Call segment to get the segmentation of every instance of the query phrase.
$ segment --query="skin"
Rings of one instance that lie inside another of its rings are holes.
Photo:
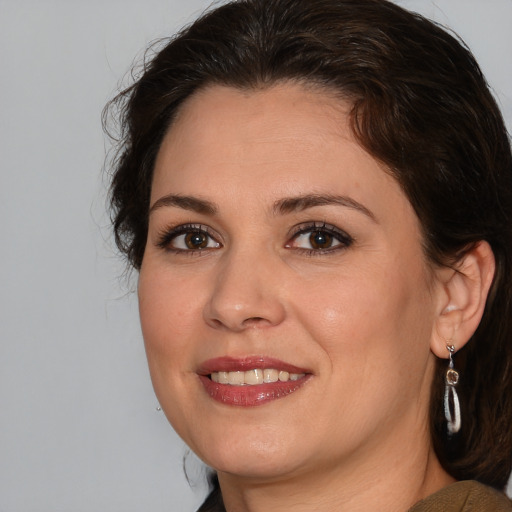
[[[218,86],[210,87],[189,98],[164,140],[157,159],[152,189],[148,239],[139,279],[140,316],[152,380],[161,406],[178,434],[208,464],[218,471],[227,511],[367,511],[405,511],[417,501],[454,480],[442,469],[432,449],[428,427],[429,398],[435,359],[432,347],[443,357],[437,329],[449,330],[445,317],[462,318],[457,310],[439,320],[450,300],[446,271],[433,269],[423,254],[419,221],[396,181],[354,141],[347,120],[348,105],[324,92],[289,83],[253,92]],[[232,407],[210,399],[196,372],[203,361],[220,356],[244,357],[260,355],[273,357],[308,370],[312,378],[294,394],[256,407]],[[296,237],[296,228],[312,222],[347,233],[353,241],[335,240],[327,251],[311,248],[309,233]],[[275,202],[307,195],[348,197],[346,204],[327,204],[275,212]],[[208,232],[206,249],[189,251],[183,244],[184,236],[166,236],[170,229],[191,223]],[[197,198],[215,205],[216,212],[200,210],[192,204],[164,204],[161,199],[170,194]]]

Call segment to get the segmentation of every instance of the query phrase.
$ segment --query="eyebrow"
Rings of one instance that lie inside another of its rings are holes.
[[[212,216],[216,214],[219,208],[212,202],[192,196],[186,196],[170,194],[160,198],[150,207],[149,214],[162,207],[176,207]]]
[[[360,203],[353,199],[347,196],[315,194],[302,195],[302,196],[283,198],[276,201],[273,206],[272,210],[275,215],[283,215],[293,212],[299,212],[316,206],[333,205],[338,205],[350,208],[359,211],[375,222],[377,222],[375,215],[370,210]],[[219,209],[215,203],[192,196],[188,196],[169,194],[160,198],[150,207],[149,214],[162,207],[175,207],[211,216],[215,215]]]
[[[339,205],[359,211],[375,222],[377,222],[375,215],[365,206],[353,199],[347,196],[315,194],[279,199],[274,204],[273,210],[275,214],[281,214],[281,215],[293,212],[299,212],[316,206],[333,205]]]

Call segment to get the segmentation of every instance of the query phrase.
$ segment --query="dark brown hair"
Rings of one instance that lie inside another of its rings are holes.
[[[442,408],[443,364],[439,364],[432,391],[431,428],[435,450],[447,471],[457,479],[475,479],[503,490],[512,465],[512,161],[510,142],[499,109],[473,56],[464,45],[440,26],[384,0],[238,0],[215,8],[173,38],[146,64],[138,80],[109,104],[121,118],[120,149],[113,163],[111,202],[117,244],[135,268],[141,268],[147,234],[149,200],[154,162],[163,137],[184,101],[206,85],[220,84],[243,89],[263,88],[282,81],[298,81],[336,91],[352,104],[351,121],[354,134],[365,149],[388,168],[406,193],[421,223],[426,254],[434,264],[451,265],[480,240],[489,241],[496,259],[496,274],[480,326],[467,346],[457,353],[456,364],[462,375],[459,387],[464,419],[460,434],[448,437]],[[214,505],[205,504],[203,510],[221,510],[221,498],[216,490],[209,498]]]

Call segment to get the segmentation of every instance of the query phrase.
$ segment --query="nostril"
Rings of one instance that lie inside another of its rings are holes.
[[[258,324],[266,321],[265,320],[263,317],[251,317],[246,319],[243,322],[244,325]]]

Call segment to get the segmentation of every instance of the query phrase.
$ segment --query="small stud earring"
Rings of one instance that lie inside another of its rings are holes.
[[[457,433],[461,427],[461,418],[460,405],[456,387],[459,381],[459,373],[454,368],[453,359],[453,355],[455,352],[455,346],[449,342],[446,347],[449,353],[449,363],[445,378],[444,409],[448,431],[450,435]],[[452,401],[452,408],[450,405],[450,397]]]

